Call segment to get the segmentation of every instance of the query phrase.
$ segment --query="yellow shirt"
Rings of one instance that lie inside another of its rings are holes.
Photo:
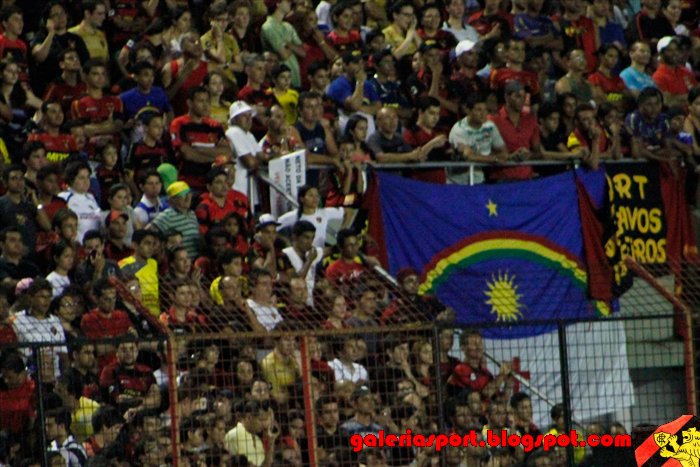
[[[231,62],[233,58],[240,55],[240,49],[236,39],[230,34],[225,33],[223,36],[225,56],[225,62]],[[211,50],[216,49],[217,45],[213,37],[213,32],[210,30],[201,36],[201,43],[204,50]],[[237,82],[233,73],[230,69],[224,69],[223,74],[234,83]],[[224,126],[227,127],[228,123]]]
[[[220,100],[220,105],[216,106],[211,105],[210,118],[211,118],[221,124],[225,128],[227,128],[229,123],[229,110],[230,104],[226,103],[222,103]]]
[[[579,446],[573,446],[574,457],[574,461],[576,465],[581,464],[585,457],[585,447],[579,445],[584,439],[582,435],[576,431],[578,440]],[[546,433],[546,435],[552,434],[556,436],[560,435],[556,428],[552,428],[551,430]]]
[[[393,51],[404,42],[405,38],[405,34],[399,32],[392,24],[382,30],[386,40],[386,44],[390,46],[392,51]],[[406,51],[406,55],[413,55],[417,50],[415,43],[411,43],[410,47]]]
[[[240,421],[236,427],[229,431],[226,435],[224,441],[224,445],[231,455],[244,455],[250,464],[256,467],[260,467],[264,463],[265,453],[263,443],[259,437],[248,432]]]
[[[90,33],[85,30],[79,25],[67,30],[81,37],[85,43],[91,59],[101,59],[108,60],[109,56],[107,40],[104,32],[96,29],[94,33]]]
[[[156,316],[160,316],[161,313],[159,299],[158,266],[157,261],[152,258],[148,259],[146,266],[138,263],[133,255],[124,259],[118,263],[121,269],[124,274],[132,274],[138,278],[140,283],[142,294],[142,303]]]
[[[78,408],[72,415],[71,429],[76,439],[81,443],[85,441],[94,434],[92,423],[92,416],[100,407],[99,403],[85,397],[81,397],[78,402]]]
[[[272,385],[272,390],[293,385],[297,380],[301,374],[299,366],[293,356],[285,360],[277,356],[274,350],[264,358],[261,365],[263,375],[266,381]]]
[[[285,111],[287,124],[292,125],[296,122],[297,118],[297,105],[299,96],[298,92],[292,89],[287,90],[286,94],[280,95],[275,93],[271,87],[269,91],[273,93],[277,101],[282,107]]]

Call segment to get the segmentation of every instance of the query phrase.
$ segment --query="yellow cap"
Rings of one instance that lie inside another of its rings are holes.
[[[167,190],[168,196],[172,197],[176,197],[181,195],[185,195],[189,193],[190,189],[189,185],[185,182],[181,181],[178,181],[173,183],[169,186]]]

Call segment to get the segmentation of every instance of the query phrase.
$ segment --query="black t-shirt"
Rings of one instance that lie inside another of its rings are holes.
[[[37,207],[28,200],[24,199],[17,204],[10,200],[8,196],[2,196],[0,199],[0,225],[4,227],[21,227],[25,233],[21,236],[31,255],[35,251],[37,230],[37,224],[36,220],[37,212]]]
[[[33,88],[38,96],[42,96],[45,88],[48,84],[61,76],[62,71],[59,65],[59,58],[62,51],[68,49],[75,49],[77,52],[82,65],[91,57],[83,40],[79,35],[67,32],[60,36],[55,35],[46,59],[40,63],[35,60],[30,60],[30,75]],[[36,46],[42,44],[47,36],[46,30],[42,30],[36,35],[29,48],[30,52]]]
[[[4,258],[0,258],[0,281],[8,277],[12,279],[19,280],[26,278],[36,278],[40,273],[38,267],[32,262],[25,260],[21,260],[18,265],[9,262]]]

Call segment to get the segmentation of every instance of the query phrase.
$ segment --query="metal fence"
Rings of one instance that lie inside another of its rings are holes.
[[[600,465],[601,453],[593,449],[558,448],[542,454],[517,449],[449,448],[439,451],[426,448],[366,448],[356,453],[350,436],[380,432],[429,434],[497,431],[540,433],[576,431],[580,435],[629,432],[640,423],[662,423],[695,411],[694,335],[688,319],[694,312],[694,289],[686,285],[679,296],[675,277],[634,266],[639,277],[619,301],[619,312],[607,318],[579,321],[461,324],[434,299],[412,295],[382,276],[367,272],[340,287],[318,277],[311,298],[304,280],[277,286],[228,277],[159,284],[162,315],[157,318],[125,285],[114,281],[120,296],[119,308],[129,309],[139,329],[115,339],[61,343],[29,343],[3,348],[0,363],[4,385],[0,390],[0,462],[16,465],[87,465],[87,461],[139,465],[368,466],[488,465],[489,459],[498,459],[505,465],[545,458],[552,465]],[[525,337],[504,340],[487,337],[517,327]],[[629,450],[620,449],[616,456],[629,460]],[[694,283],[690,273],[683,276],[686,283]]]

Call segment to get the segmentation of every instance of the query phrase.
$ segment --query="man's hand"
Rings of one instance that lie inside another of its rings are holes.
[[[367,75],[364,69],[360,69],[355,75],[355,79],[358,84],[360,84],[364,85],[365,82],[367,78]]]
[[[500,366],[500,368],[499,373],[502,375],[507,376],[511,374],[512,372],[512,366],[510,362],[502,362]]]
[[[513,155],[516,160],[524,161],[528,160],[531,156],[531,154],[530,150],[524,147],[521,147],[514,152]]]
[[[51,34],[55,33],[56,29],[56,22],[53,18],[48,18],[46,22],[46,28],[48,33]]]
[[[95,251],[95,256],[90,255],[90,261],[95,270],[100,275],[106,263],[106,260],[104,256],[104,253],[96,252]]]
[[[310,264],[313,263],[318,256],[318,251],[315,247],[311,247],[313,248],[307,253],[307,260]]]

